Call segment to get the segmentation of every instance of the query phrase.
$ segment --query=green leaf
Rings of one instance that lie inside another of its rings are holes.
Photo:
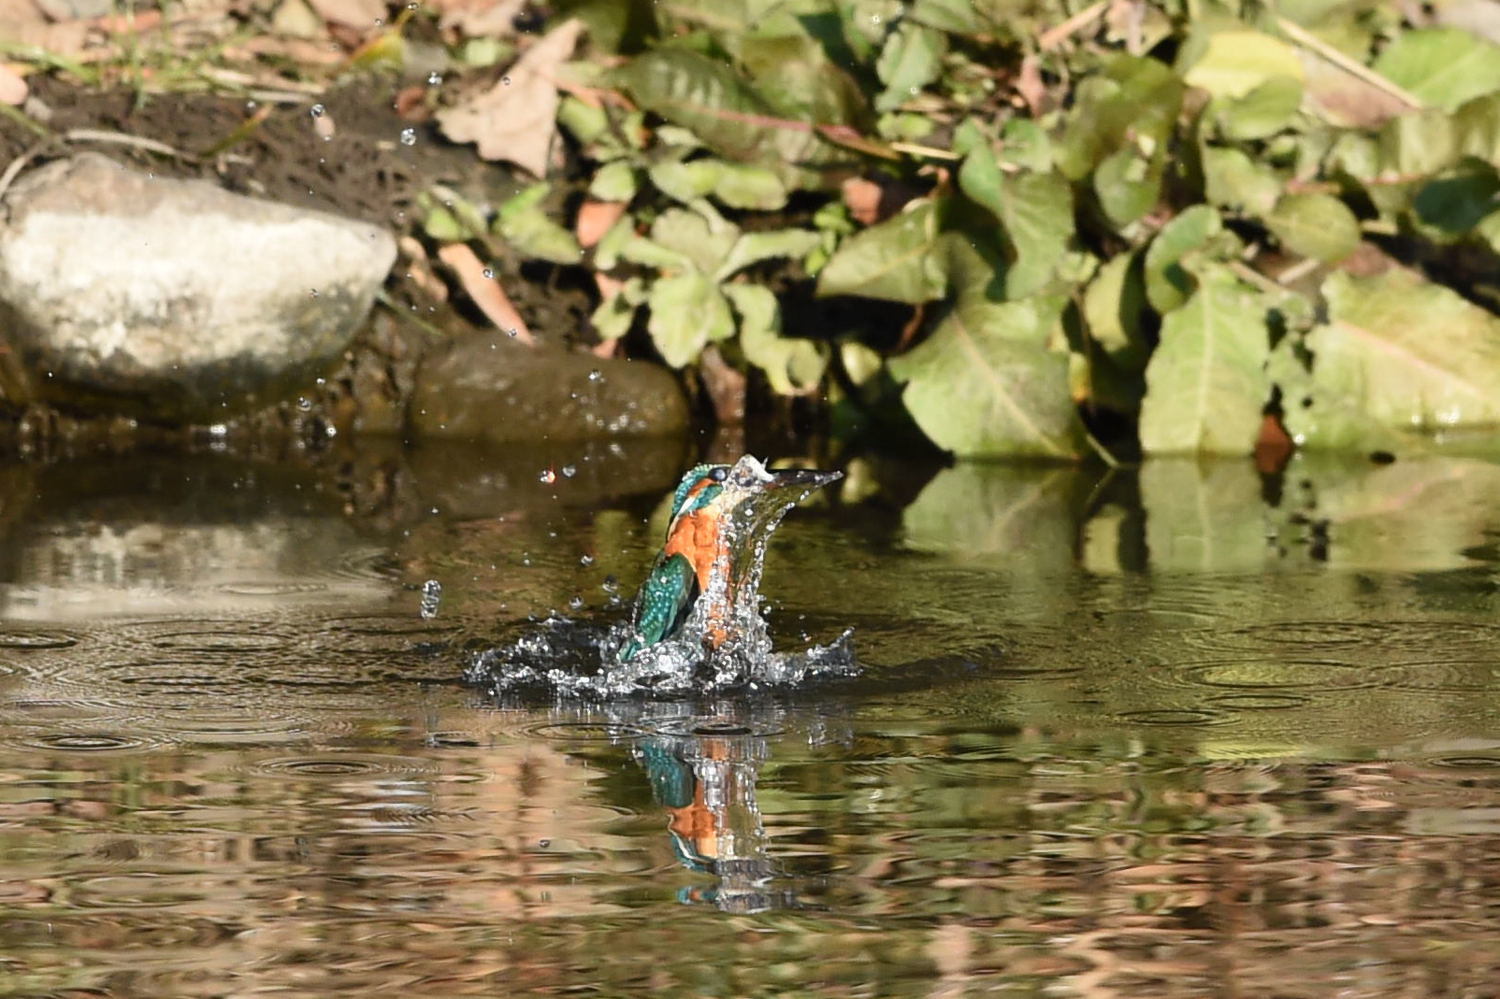
[[[1251,140],[1267,138],[1286,128],[1295,116],[1302,102],[1303,88],[1300,80],[1290,76],[1278,75],[1269,78],[1242,96],[1217,98],[1209,111],[1221,134],[1230,139]]]
[[[1000,158],[1004,162],[1021,168],[1039,172],[1045,172],[1053,168],[1053,153],[1051,140],[1046,131],[1034,120],[1023,118],[1011,118],[1002,129]]]
[[[1301,62],[1295,50],[1285,42],[1266,34],[1245,30],[1229,30],[1190,39],[1179,58],[1178,67],[1188,85],[1200,88],[1219,98],[1242,98],[1277,76],[1289,77],[1300,85],[1304,75]]]
[[[1184,305],[1164,316],[1160,342],[1146,369],[1147,392],[1142,404],[1139,430],[1142,449],[1151,454],[1177,453],[1244,455],[1251,451],[1260,427],[1263,407],[1269,399],[1270,383],[1265,367],[1270,345],[1263,304],[1220,266],[1210,265],[1201,273],[1198,289]]]
[[[930,337],[907,354],[892,359],[889,366],[893,376],[905,382],[903,400],[917,423],[936,444],[962,457],[1039,457],[1071,459],[1082,453],[1082,428],[1069,391],[1067,354],[1050,351],[1044,346],[1058,313],[1052,301],[1032,299],[999,304],[983,303],[953,309]]]
[[[602,339],[609,340],[616,339],[628,332],[633,322],[637,307],[631,296],[622,288],[612,293],[603,300],[591,315],[591,323]],[[638,277],[630,279],[639,285]]]
[[[582,254],[582,249],[573,233],[549,218],[541,206],[550,193],[550,184],[538,183],[529,186],[502,204],[498,209],[493,229],[523,256],[564,264],[577,264]]]
[[[1007,299],[1023,298],[1039,290],[1051,280],[1058,262],[1074,233],[1072,190],[1067,181],[1057,173],[1024,173],[1008,176],[1003,173],[988,146],[978,146],[967,155],[959,171],[959,186],[970,198],[989,209],[1002,223],[1011,260],[1005,276]]]
[[[757,91],[777,114],[801,120],[852,126],[863,133],[869,130],[871,115],[869,102],[864,90],[820,41],[804,32],[783,33],[766,28],[743,37],[738,55]]]
[[[1252,215],[1263,215],[1271,211],[1282,191],[1284,182],[1271,167],[1251,159],[1246,153],[1237,148],[1205,147],[1202,152],[1205,196],[1210,203],[1229,210],[1241,210]]]
[[[1330,321],[1313,329],[1305,342],[1314,359],[1307,391],[1288,400],[1285,421],[1295,440],[1309,448],[1386,448],[1397,431],[1435,432],[1459,427],[1500,425],[1500,319],[1451,291],[1406,271],[1394,270],[1363,280],[1335,272],[1324,283],[1323,294],[1329,305]]]
[[[885,40],[876,68],[880,79],[886,86],[875,102],[876,109],[884,111],[897,107],[938,77],[947,45],[946,36],[941,32],[905,19]]]
[[[785,206],[788,194],[787,189],[775,172],[765,168],[746,164],[725,163],[711,193],[717,200],[731,208],[750,210],[773,211]]]
[[[1148,299],[1158,312],[1167,313],[1181,306],[1193,289],[1193,276],[1178,263],[1190,252],[1206,246],[1223,231],[1222,221],[1217,211],[1206,205],[1194,205],[1175,217],[1163,227],[1150,244],[1145,257],[1145,280]]]
[[[617,160],[603,165],[595,174],[589,188],[589,194],[600,201],[628,202],[635,196],[638,186],[635,168],[625,160]]]
[[[686,162],[667,160],[652,165],[647,173],[652,184],[670,197],[687,205],[704,197],[712,191],[723,174],[723,161],[709,158]]]
[[[630,262],[665,271],[679,271],[694,269],[695,265],[692,259],[680,252],[663,246],[648,238],[628,232],[618,250],[618,257]]]
[[[638,237],[635,230],[636,220],[627,212],[606,232],[594,248],[593,261],[595,267],[601,271],[609,271],[615,267],[621,254],[626,246]]]
[[[1105,159],[1123,148],[1149,163],[1160,163],[1183,101],[1184,84],[1169,68],[1154,59],[1122,55],[1109,60],[1102,72],[1083,79],[1074,90],[1074,105],[1067,117],[1064,135],[1054,150],[1058,167],[1069,180],[1080,181]]]
[[[1105,263],[1085,289],[1083,301],[1083,311],[1089,334],[1114,364],[1126,371],[1140,372],[1144,367],[1150,352],[1141,326],[1147,304],[1144,284],[1141,253],[1120,253]]]
[[[1304,193],[1284,195],[1264,222],[1285,248],[1302,256],[1333,263],[1345,258],[1357,248],[1361,239],[1359,223],[1353,213],[1342,201],[1330,194]]]
[[[1440,242],[1451,242],[1469,234],[1500,204],[1500,175],[1494,166],[1475,159],[1466,159],[1457,166],[1434,177],[1419,188],[1412,201],[1412,210],[1418,228],[1425,237]]]
[[[973,0],[917,0],[906,17],[916,22],[951,33],[970,35],[979,33],[989,27],[980,16]]]
[[[658,350],[669,365],[680,368],[694,361],[709,342],[725,339],[734,334],[734,321],[727,301],[713,282],[701,273],[689,272],[683,274],[659,278],[651,286],[648,301],[650,312],[648,329]]]
[[[670,209],[658,216],[651,228],[651,238],[654,243],[691,261],[694,267],[705,274],[713,274],[721,264],[740,235],[738,228],[724,222],[714,225],[700,213],[681,209]]]
[[[763,260],[779,257],[799,258],[809,253],[820,243],[821,237],[816,231],[794,229],[744,233],[738,238],[714,275],[715,280],[722,281],[743,268]]]
[[[598,139],[608,129],[608,119],[606,113],[602,108],[587,104],[575,97],[568,95],[563,98],[559,105],[557,116],[558,123],[568,130],[581,144],[588,144]]]
[[[1101,206],[1111,222],[1118,228],[1123,228],[1146,214],[1156,205],[1160,197],[1163,172],[1160,157],[1143,157],[1133,148],[1123,147],[1106,157],[1098,166],[1093,176],[1093,187]]]
[[[817,292],[818,296],[857,295],[879,299],[916,303],[943,297],[947,283],[940,256],[934,252],[939,230],[938,202],[926,199],[915,203],[896,216],[860,232],[845,240],[819,274]]]
[[[1400,32],[1374,63],[1373,69],[1425,102],[1452,111],[1468,100],[1500,89],[1500,46],[1467,31],[1454,28],[1420,28]]]
[[[740,317],[740,345],[748,361],[764,371],[773,390],[784,397],[802,394],[820,384],[827,362],[826,350],[809,340],[782,337],[780,309],[774,294],[762,285],[733,284],[723,288]]]

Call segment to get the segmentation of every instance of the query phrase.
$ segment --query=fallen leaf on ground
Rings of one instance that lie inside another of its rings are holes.
[[[607,231],[614,225],[625,212],[627,205],[623,202],[600,201],[588,200],[580,206],[575,226],[575,231],[579,244],[586,248],[596,245]]]
[[[539,177],[545,175],[555,134],[555,122],[559,96],[554,76],[558,67],[571,56],[583,26],[578,19],[569,19],[532,46],[488,92],[437,116],[444,135],[456,142],[476,142],[481,158],[510,161]]]
[[[376,27],[386,16],[385,4],[380,0],[308,0],[313,9],[326,21],[347,26],[363,31]]]
[[[526,0],[428,0],[427,6],[438,11],[440,15],[439,27],[444,30],[455,29],[467,37],[507,37],[514,34],[514,20],[524,6]]]
[[[409,262],[408,278],[427,296],[438,302],[447,302],[448,292],[446,284],[433,272],[430,260],[421,242],[409,235],[401,237],[397,246]]]
[[[470,248],[461,242],[443,245],[438,251],[438,258],[451,269],[475,304],[495,325],[528,345],[535,345],[535,339],[498,281],[492,276]]]
[[[17,71],[8,65],[0,64],[0,103],[15,106],[21,105],[25,100],[28,94],[28,87],[25,81]]]

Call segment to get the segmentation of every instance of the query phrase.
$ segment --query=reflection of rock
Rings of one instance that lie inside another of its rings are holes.
[[[311,606],[379,601],[389,594],[390,585],[375,568],[381,550],[362,539],[304,475],[238,461],[154,461],[136,458],[129,461],[74,464],[41,469],[32,478],[25,519],[6,523],[10,531],[0,544],[0,606],[6,619],[60,621],[109,615],[169,612],[239,612],[277,602]],[[0,508],[8,508],[20,497],[0,496]]]
[[[134,173],[97,154],[84,154],[37,170],[15,185],[5,200],[6,222],[0,230],[0,312],[12,337],[14,356],[0,356],[0,388],[13,401],[39,400],[89,411],[112,411],[168,421],[207,421],[288,395],[342,354],[394,259],[394,241],[381,229],[321,213],[233,195],[207,183],[153,178]]]
[[[656,436],[680,434],[688,426],[688,406],[674,377],[667,370],[648,364],[604,359],[541,347],[529,347],[496,330],[457,337],[435,349],[422,364],[410,410],[410,424],[417,435],[503,442],[580,440],[610,436]]]

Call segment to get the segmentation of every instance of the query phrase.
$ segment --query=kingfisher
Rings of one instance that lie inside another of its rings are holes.
[[[618,654],[621,663],[676,634],[702,599],[710,602],[702,607],[706,644],[715,650],[730,638],[739,605],[755,596],[766,537],[799,497],[787,499],[785,490],[803,489],[802,496],[841,477],[842,473],[801,470],[768,471],[756,458],[746,455],[734,464],[699,464],[687,472],[674,492],[666,540],[636,598],[633,636]]]

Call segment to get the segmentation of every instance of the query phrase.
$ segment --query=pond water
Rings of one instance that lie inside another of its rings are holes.
[[[773,541],[764,587],[778,644],[797,649],[852,629],[862,673],[789,691],[606,703],[494,697],[457,681],[477,653],[560,615],[590,627],[622,615],[664,528],[663,498],[691,458],[682,447],[633,445],[497,455],[454,449],[363,451],[303,471],[212,456],[0,466],[0,995],[319,996],[393,989],[414,995],[1028,996],[1489,996],[1500,975],[1500,464],[1458,456],[1380,464],[1302,459],[1273,479],[1246,463],[1150,462],[1138,470],[840,462],[847,476],[790,514]],[[426,579],[444,587],[437,617],[418,615]]]

